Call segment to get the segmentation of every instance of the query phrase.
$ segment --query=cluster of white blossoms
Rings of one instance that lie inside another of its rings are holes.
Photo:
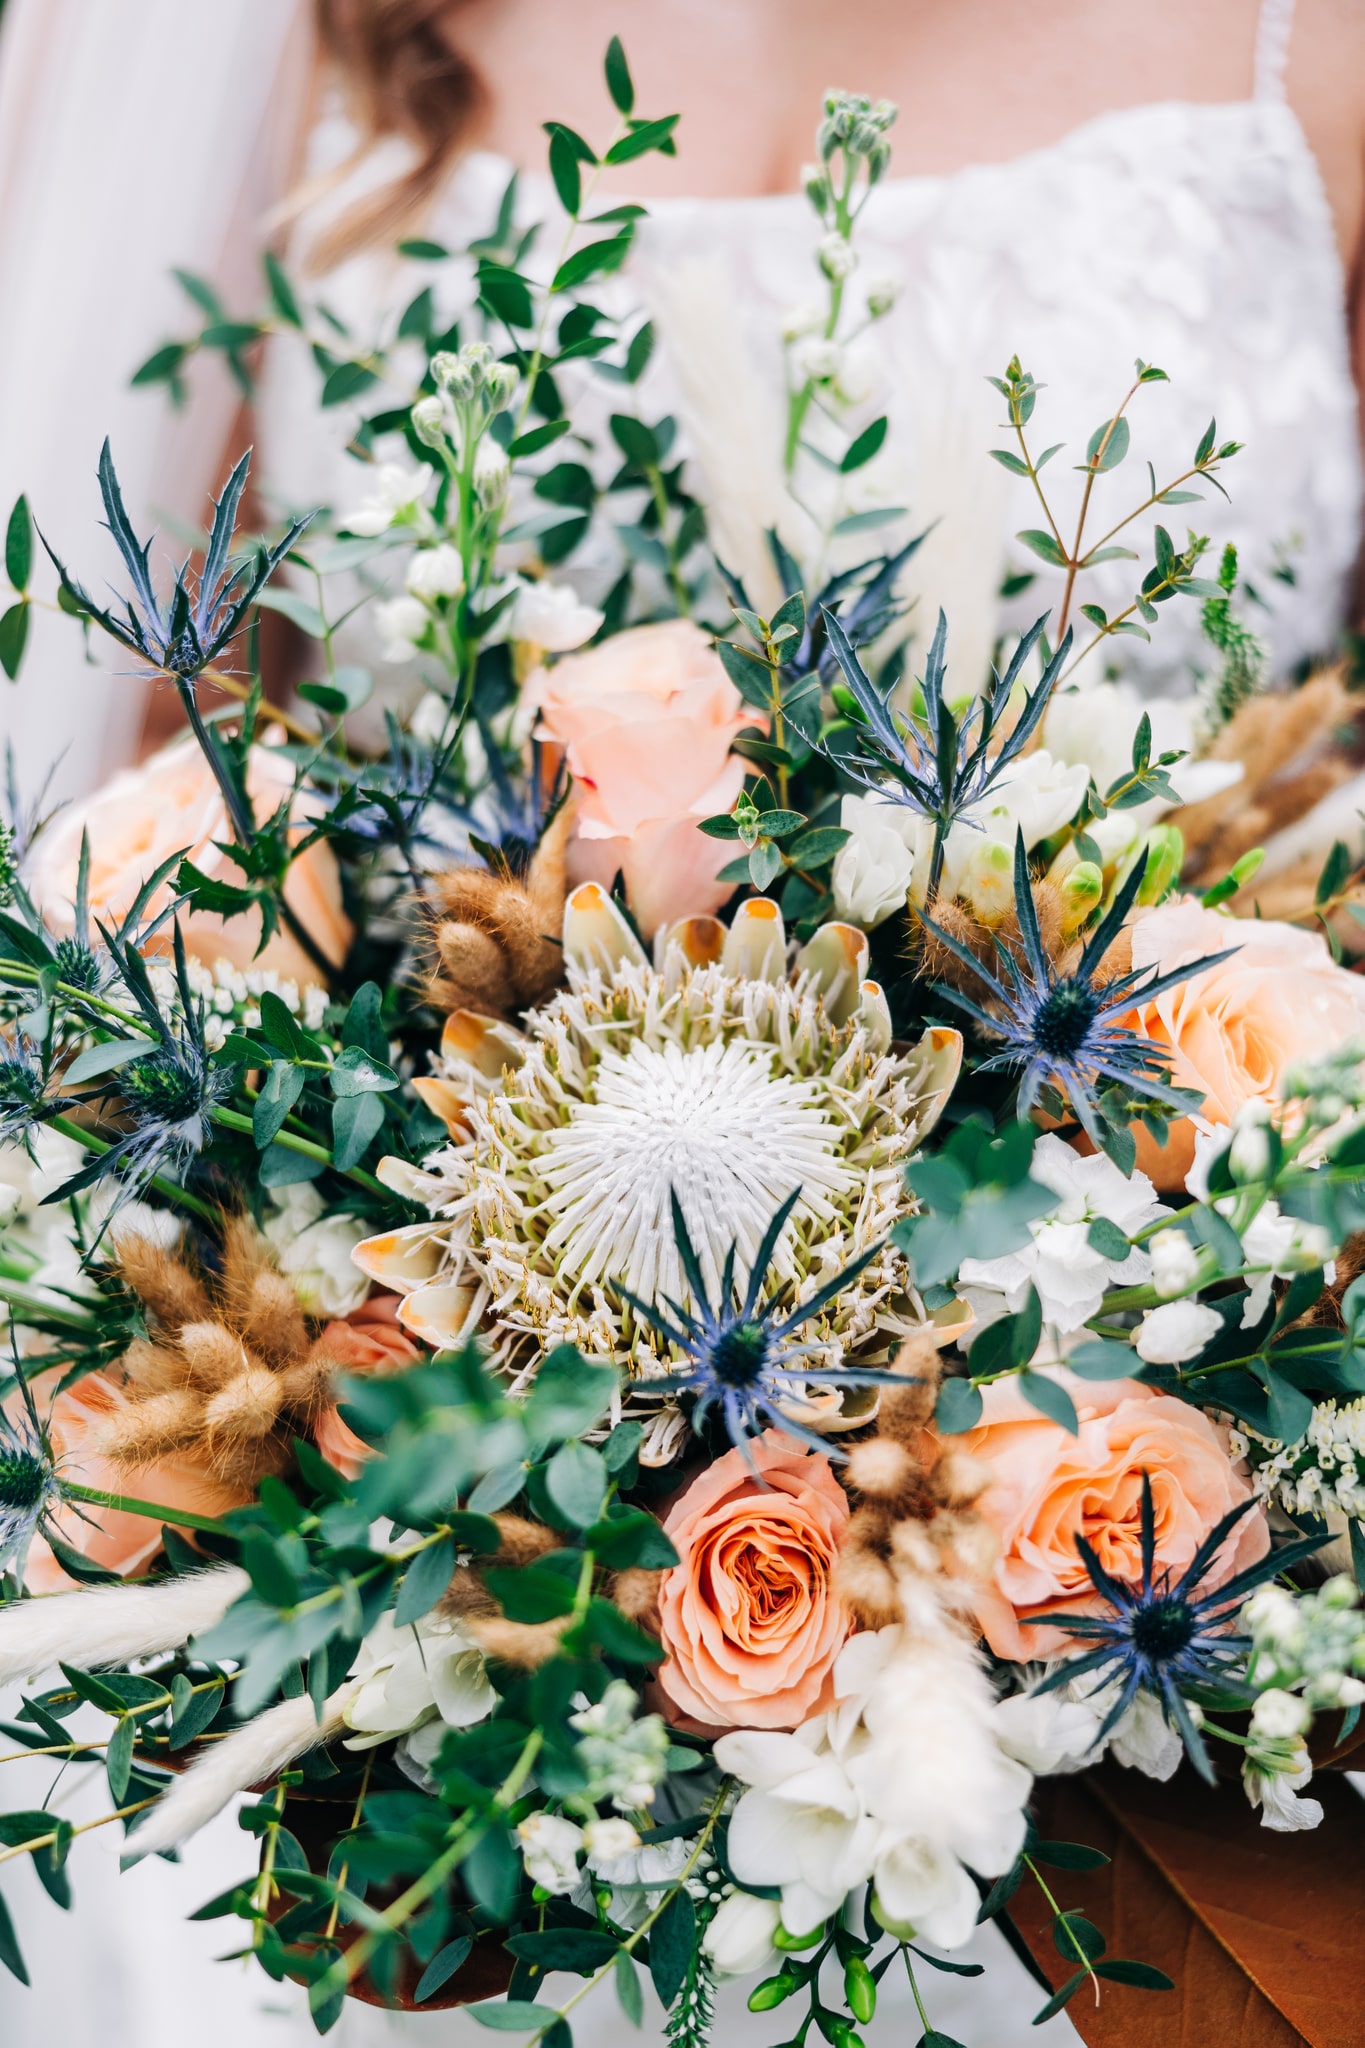
[[[466,1728],[487,1719],[498,1699],[487,1677],[483,1653],[455,1622],[433,1611],[405,1628],[396,1625],[392,1611],[384,1613],[364,1637],[349,1675],[358,1687],[345,1709],[345,1723],[353,1731],[345,1746],[364,1751],[399,1736],[398,1760],[410,1775],[425,1781],[448,1729]]]
[[[804,1935],[840,1911],[849,1892],[870,1881],[875,1912],[885,1927],[953,1949],[971,1937],[981,1900],[971,1873],[993,1878],[1009,1870],[1024,1842],[1031,1774],[1001,1743],[992,1691],[973,1647],[930,1600],[905,1624],[852,1636],[834,1668],[835,1707],[791,1733],[748,1731],[727,1734],[715,1744],[716,1763],[749,1786],[731,1815],[726,1856],[739,1883],[781,1888],[780,1922],[789,1935]],[[769,1936],[777,1930],[779,1907],[769,1903]]]
[[[216,1050],[236,1028],[252,1029],[260,1025],[260,996],[271,992],[312,1032],[322,1027],[330,998],[325,987],[315,984],[300,985],[268,968],[241,969],[226,959],[219,959],[212,968],[191,958],[186,967],[189,990],[205,1007],[205,1042],[210,1051]],[[170,1014],[180,1007],[180,991],[172,965],[156,957],[147,962],[152,990],[160,1006]]]
[[[646,1302],[689,1299],[671,1213],[675,1194],[714,1305],[732,1245],[741,1289],[772,1216],[794,1190],[802,1191],[774,1252],[773,1270],[799,1304],[874,1245],[878,1255],[802,1329],[810,1378],[801,1416],[819,1428],[852,1427],[854,1395],[820,1382],[820,1366],[879,1362],[928,1319],[887,1232],[914,1208],[902,1168],[932,1126],[956,1078],[962,1048],[958,1033],[935,1029],[906,1053],[891,1049],[889,1013],[880,986],[865,979],[867,940],[848,926],[826,926],[790,963],[780,912],[766,898],[746,902],[728,930],[712,917],[687,920],[660,935],[653,965],[600,887],[585,883],[569,897],[563,932],[568,987],[527,1017],[524,1032],[458,1011],[447,1023],[438,1074],[414,1083],[453,1139],[418,1171],[394,1159],[380,1163],[385,1183],[431,1209],[433,1219],[361,1244],[356,1260],[371,1277],[406,1294],[401,1320],[417,1335],[439,1346],[480,1330],[518,1390],[531,1381],[545,1352],[563,1342],[627,1368],[651,1463],[667,1462],[686,1425],[664,1388],[673,1366],[669,1345],[632,1311],[622,1287]]]
[[[1345,1404],[1329,1399],[1316,1405],[1306,1434],[1291,1444],[1261,1436],[1246,1426],[1234,1427],[1229,1435],[1233,1455],[1247,1459],[1256,1495],[1285,1509],[1290,1515],[1337,1513],[1358,1519],[1365,1518],[1365,1402],[1365,1397]]]
[[[1037,1140],[1030,1167],[1030,1175],[1057,1193],[1056,1208],[1030,1225],[1030,1242],[1017,1252],[991,1260],[963,1259],[959,1273],[959,1290],[976,1312],[976,1334],[1005,1314],[1020,1311],[1031,1285],[1038,1293],[1044,1325],[1056,1336],[1070,1337],[1098,1313],[1109,1287],[1141,1285],[1150,1277],[1151,1263],[1146,1251],[1128,1246],[1127,1239],[1166,1212],[1148,1178],[1139,1171],[1127,1177],[1103,1154],[1084,1157],[1050,1133]],[[1121,1255],[1110,1255],[1091,1228],[1098,1220],[1113,1225],[1122,1241]]]

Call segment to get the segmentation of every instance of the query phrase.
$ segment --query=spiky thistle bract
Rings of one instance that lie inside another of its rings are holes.
[[[892,706],[890,690],[879,689],[865,671],[840,620],[826,608],[824,615],[829,644],[862,719],[843,735],[852,751],[840,750],[837,765],[876,795],[916,810],[935,823],[935,842],[927,893],[931,901],[937,889],[947,835],[955,822],[985,798],[1004,772],[1020,758],[1038,726],[1065,665],[1072,641],[1069,628],[1031,692],[1025,691],[1022,711],[1002,738],[1000,728],[1048,617],[1045,613],[1024,634],[1003,674],[993,670],[991,685],[956,714],[945,698],[947,621],[941,609],[926,661],[922,685],[924,719],[903,716]]]
[[[673,1231],[692,1304],[686,1308],[664,1296],[663,1306],[645,1302],[622,1286],[620,1292],[639,1318],[681,1353],[686,1363],[671,1375],[669,1389],[697,1395],[691,1423],[699,1434],[711,1414],[717,1411],[734,1446],[743,1449],[749,1439],[771,1425],[834,1458],[843,1456],[823,1437],[793,1420],[786,1408],[801,1403],[807,1378],[840,1387],[906,1383],[905,1376],[883,1369],[818,1365],[812,1372],[803,1362],[822,1345],[798,1340],[796,1333],[852,1282],[885,1247],[880,1241],[859,1255],[805,1301],[789,1308],[790,1285],[781,1283],[765,1301],[762,1294],[782,1231],[801,1194],[798,1187],[779,1205],[760,1242],[742,1296],[735,1288],[736,1245],[732,1243],[725,1261],[717,1303],[713,1305],[676,1191],[671,1196]]]
[[[28,1549],[36,1533],[52,1540],[51,1515],[64,1498],[49,1433],[37,1412],[31,1391],[15,1353],[14,1366],[23,1404],[16,1412],[14,1404],[0,1405],[0,1570],[12,1569],[21,1586]]]
[[[43,536],[67,599],[131,652],[187,687],[228,648],[266,583],[304,531],[313,515],[293,521],[275,546],[230,560],[237,513],[250,467],[250,450],[237,463],[216,502],[203,567],[196,581],[188,558],[177,568],[168,600],[163,604],[156,595],[149,564],[151,540],[140,542],[125,507],[107,437],[101,451],[98,473],[105,518],[131,580],[132,592],[122,600],[122,614],[100,607],[71,575]]]
[[[1019,1115],[1028,1115],[1045,1083],[1065,1095],[1088,1136],[1099,1148],[1105,1144],[1095,1092],[1098,1081],[1116,1084],[1129,1093],[1186,1112],[1189,1098],[1160,1077],[1169,1073],[1169,1055],[1161,1046],[1117,1022],[1135,1007],[1230,957],[1236,947],[1203,957],[1163,974],[1145,966],[1102,982],[1096,977],[1143,883],[1147,854],[1141,854],[1070,972],[1058,973],[1042,944],[1022,833],[1015,840],[1014,893],[1022,956],[1002,944],[995,949],[999,970],[994,972],[969,948],[925,913],[923,926],[980,981],[998,1008],[994,1013],[947,983],[935,983],[935,992],[974,1019],[990,1036],[1003,1041],[1001,1049],[982,1061],[979,1071],[1019,1069]]]
[[[1110,1610],[1106,1615],[1056,1613],[1024,1618],[1026,1624],[1065,1628],[1074,1636],[1095,1641],[1096,1648],[1060,1664],[1036,1689],[1040,1693],[1061,1687],[1086,1674],[1095,1673],[1095,1693],[1117,1684],[1118,1696],[1102,1724],[1097,1741],[1109,1734],[1142,1691],[1158,1700],[1168,1723],[1176,1729],[1193,1764],[1210,1783],[1214,1774],[1186,1696],[1201,1688],[1228,1684],[1251,1640],[1229,1627],[1235,1612],[1254,1589],[1320,1548],[1327,1537],[1304,1537],[1281,1547],[1208,1590],[1199,1592],[1239,1521],[1257,1505],[1252,1498],[1240,1503],[1211,1529],[1178,1579],[1156,1564],[1155,1516],[1150,1476],[1143,1471],[1141,1505],[1141,1580],[1133,1586],[1109,1573],[1086,1538],[1078,1533],[1074,1540],[1092,1585]]]

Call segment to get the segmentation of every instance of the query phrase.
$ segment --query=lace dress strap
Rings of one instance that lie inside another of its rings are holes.
[[[1285,81],[1293,21],[1295,0],[1261,0],[1254,59],[1254,96],[1257,101],[1283,102],[1286,97]]]

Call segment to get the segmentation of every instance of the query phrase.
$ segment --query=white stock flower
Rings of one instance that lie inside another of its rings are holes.
[[[484,507],[492,507],[502,502],[506,495],[510,480],[510,462],[506,451],[489,436],[479,442],[474,461],[473,477],[475,489]]]
[[[487,1677],[482,1653],[455,1623],[432,1612],[413,1625],[398,1629],[391,1611],[383,1614],[361,1643],[349,1676],[362,1680],[360,1690],[345,1712],[346,1724],[355,1732],[345,1745],[354,1751],[372,1748],[395,1737],[403,1737],[399,1752],[422,1772],[434,1761],[447,1728],[465,1728],[488,1718],[498,1699]]]
[[[823,328],[827,316],[825,308],[814,304],[790,307],[782,316],[781,329],[782,338],[789,343],[817,333]]]
[[[842,282],[852,275],[858,260],[856,251],[848,240],[837,231],[831,231],[822,237],[817,249],[817,257],[822,271],[831,281]]]
[[[587,1823],[584,1830],[584,1843],[590,1869],[598,1862],[610,1861],[628,1855],[640,1846],[640,1836],[632,1822],[618,1815],[595,1819]]]
[[[419,551],[410,563],[405,580],[406,590],[415,597],[429,601],[457,596],[464,588],[464,565],[458,550],[448,542],[441,542],[435,547]]]
[[[342,517],[339,523],[343,529],[358,536],[373,537],[384,533],[391,525],[409,515],[424,497],[433,476],[432,466],[424,463],[412,471],[396,464],[384,463],[374,472],[369,495],[361,504]]]
[[[1188,1238],[1180,1230],[1168,1228],[1157,1232],[1149,1242],[1148,1249],[1151,1260],[1151,1280],[1156,1293],[1164,1299],[1185,1293],[1197,1280],[1199,1269],[1198,1254]]]
[[[1042,747],[1009,766],[984,799],[970,807],[950,833],[945,850],[945,883],[954,893],[983,835],[1005,846],[1012,857],[1017,836],[1022,833],[1027,851],[1061,828],[1074,816],[1085,794],[1089,779],[1086,768],[1057,759]]]
[[[1261,1810],[1262,1826],[1272,1831],[1290,1833],[1315,1829],[1323,1820],[1324,1810],[1319,1800],[1298,1796],[1312,1778],[1312,1763],[1300,1742],[1297,1762],[1293,1768],[1264,1772],[1256,1769],[1249,1757],[1243,1767],[1243,1783],[1250,1805]]]
[[[723,1900],[703,1937],[701,1948],[719,1975],[742,1976],[762,1968],[773,1952],[774,1937],[781,1923],[780,1911],[776,1902],[736,1890]]]
[[[573,1891],[579,1880],[577,1856],[584,1843],[584,1829],[564,1818],[543,1812],[534,1812],[519,1823],[516,1832],[527,1874],[532,1882],[552,1894],[565,1895]]]
[[[1165,1212],[1149,1179],[1139,1171],[1126,1177],[1103,1153],[1084,1158],[1051,1133],[1036,1142],[1030,1174],[1058,1193],[1058,1206],[1050,1215],[1030,1225],[1031,1242],[1018,1252],[990,1260],[964,1259],[959,1269],[960,1291],[976,1311],[979,1329],[1022,1307],[1031,1284],[1037,1289],[1046,1325],[1065,1336],[1078,1329],[1098,1312],[1108,1287],[1144,1283],[1151,1267],[1146,1252],[1132,1250],[1121,1260],[1106,1257],[1089,1243],[1090,1224],[1099,1217],[1113,1223],[1129,1236]]]
[[[512,611],[510,638],[529,643],[547,653],[564,653],[583,646],[603,623],[604,613],[582,602],[573,588],[543,579],[523,584]]]
[[[933,830],[927,820],[907,806],[883,802],[872,796],[844,795],[840,813],[841,827],[852,835],[837,854],[832,875],[832,889],[838,917],[871,930],[905,905],[918,875],[920,896],[927,881]]]
[[[275,1251],[280,1270],[291,1280],[303,1309],[315,1317],[346,1317],[366,1299],[371,1283],[353,1262],[350,1254],[366,1234],[366,1228],[350,1215],[325,1215],[321,1196],[311,1183],[297,1183],[276,1195],[274,1213],[265,1221],[262,1232]]]
[[[1132,1704],[1110,1733],[1109,1747],[1118,1763],[1164,1782],[1172,1777],[1182,1761],[1184,1749],[1180,1734],[1167,1722],[1160,1702],[1151,1694],[1139,1692]],[[1108,1688],[1094,1703],[1101,1714],[1107,1713],[1115,1703],[1116,1688]],[[1198,1712],[1193,1703],[1186,1702],[1192,1717]]]
[[[1178,1364],[1197,1355],[1223,1328],[1222,1320],[1212,1308],[1192,1298],[1169,1302],[1146,1312],[1134,1338],[1134,1348],[1144,1361],[1151,1364]]]
[[[791,348],[791,367],[797,384],[804,384],[809,381],[826,382],[837,377],[843,365],[844,351],[840,342],[813,334],[798,339]]]
[[[419,641],[431,623],[428,609],[421,599],[408,593],[375,604],[374,621],[381,640],[381,656],[386,662],[402,662],[410,660]]]
[[[1258,1695],[1252,1710],[1252,1725],[1257,1736],[1273,1740],[1288,1738],[1304,1734],[1312,1722],[1312,1712],[1303,1699],[1281,1688],[1273,1687]]]
[[[447,738],[452,717],[452,704],[439,691],[429,690],[423,695],[408,721],[408,731],[425,744],[434,748]]]
[[[1245,1183],[1261,1183],[1269,1172],[1270,1154],[1266,1106],[1258,1100],[1241,1105],[1234,1119],[1231,1142],[1228,1151],[1229,1168],[1235,1180]]]
[[[662,1901],[670,1888],[676,1884],[694,1853],[695,1841],[680,1837],[660,1843],[642,1844],[619,1856],[610,1858],[600,1854],[591,1860],[591,1876],[610,1889],[609,1916],[619,1925],[633,1931]]]

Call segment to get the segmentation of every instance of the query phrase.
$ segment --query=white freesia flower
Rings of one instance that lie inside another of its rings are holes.
[[[353,1262],[350,1254],[366,1234],[366,1227],[350,1215],[326,1215],[321,1195],[312,1183],[297,1183],[278,1192],[273,1213],[265,1222],[262,1232],[274,1249],[280,1269],[291,1281],[305,1311],[319,1317],[344,1317],[360,1306],[369,1293],[370,1282]]]
[[[374,621],[381,639],[381,656],[386,662],[402,662],[412,659],[416,645],[431,623],[429,611],[421,599],[408,593],[375,604]]]
[[[904,906],[917,882],[921,898],[926,887],[933,829],[922,815],[901,804],[883,802],[872,796],[844,795],[840,813],[841,827],[852,835],[837,854],[832,875],[832,888],[838,917],[870,930]]]
[[[1178,1364],[1198,1354],[1223,1328],[1222,1320],[1212,1308],[1192,1298],[1169,1302],[1146,1312],[1134,1339],[1134,1348],[1143,1360],[1151,1364]]]
[[[1081,1768],[1092,1759],[1097,1747],[1102,1716],[1089,1701],[1068,1697],[1065,1688],[1052,1691],[1016,1694],[1001,1700],[996,1707],[997,1736],[1003,1748],[1036,1776],[1066,1775]]]
[[[358,536],[373,537],[385,533],[393,523],[408,516],[424,497],[434,475],[431,465],[424,463],[411,471],[399,465],[386,463],[379,466],[373,477],[369,496],[357,507],[342,517],[340,524],[343,529]]]
[[[1148,1248],[1151,1261],[1151,1280],[1156,1293],[1164,1299],[1185,1293],[1196,1281],[1200,1269],[1197,1251],[1182,1231],[1168,1228],[1157,1232],[1149,1242]]]
[[[382,1615],[362,1642],[349,1675],[362,1683],[344,1718],[354,1733],[345,1745],[352,1750],[366,1749],[400,1736],[400,1760],[406,1757],[420,1775],[434,1762],[447,1728],[465,1728],[488,1718],[498,1699],[487,1677],[482,1652],[456,1623],[433,1612],[407,1628],[396,1627],[391,1610]]]
[[[694,1853],[695,1841],[677,1837],[663,1843],[642,1844],[624,1854],[610,1858],[599,1852],[590,1859],[591,1876],[610,1889],[609,1915],[617,1924],[633,1931],[662,1901],[670,1888],[676,1884]]]
[[[1090,1224],[1099,1217],[1113,1223],[1129,1236],[1166,1212],[1148,1178],[1139,1171],[1127,1177],[1103,1154],[1084,1157],[1050,1133],[1035,1145],[1030,1174],[1058,1193],[1058,1208],[1030,1226],[1031,1243],[1018,1252],[991,1260],[965,1259],[960,1266],[960,1290],[977,1313],[978,1329],[1022,1307],[1031,1284],[1038,1292],[1045,1324],[1065,1336],[1080,1328],[1098,1311],[1109,1286],[1142,1284],[1148,1278],[1151,1263],[1145,1252],[1132,1249],[1123,1260],[1106,1257],[1089,1243]]]
[[[1006,1752],[998,1737],[995,1702],[971,1646],[945,1626],[935,1605],[910,1627],[897,1626],[852,1637],[834,1667],[835,1708],[792,1734],[746,1731],[722,1737],[715,1749],[719,1766],[750,1785],[731,1817],[727,1854],[739,1882],[781,1887],[783,1926],[800,1934],[829,1919],[852,1888],[871,1880],[881,1916],[896,1927],[909,1924],[940,1946],[954,1947],[971,1936],[979,1901],[968,1870],[995,1876],[1010,1867],[1023,1839],[1030,1774]]]
[[[701,1948],[719,1975],[742,1976],[762,1968],[773,1952],[774,1937],[781,1922],[778,1903],[737,1891],[723,1900],[703,1937]]]
[[[552,1894],[565,1895],[573,1891],[579,1880],[577,1857],[584,1843],[584,1829],[564,1818],[543,1812],[534,1812],[520,1822],[516,1831],[526,1871],[530,1881]]]
[[[435,547],[419,551],[410,563],[405,580],[406,590],[417,598],[429,601],[457,596],[463,589],[465,580],[463,561],[458,550],[448,542],[441,542]]]
[[[547,653],[564,653],[583,646],[603,624],[604,612],[582,602],[573,588],[543,579],[523,584],[513,608],[510,634],[512,638],[529,643]]]

